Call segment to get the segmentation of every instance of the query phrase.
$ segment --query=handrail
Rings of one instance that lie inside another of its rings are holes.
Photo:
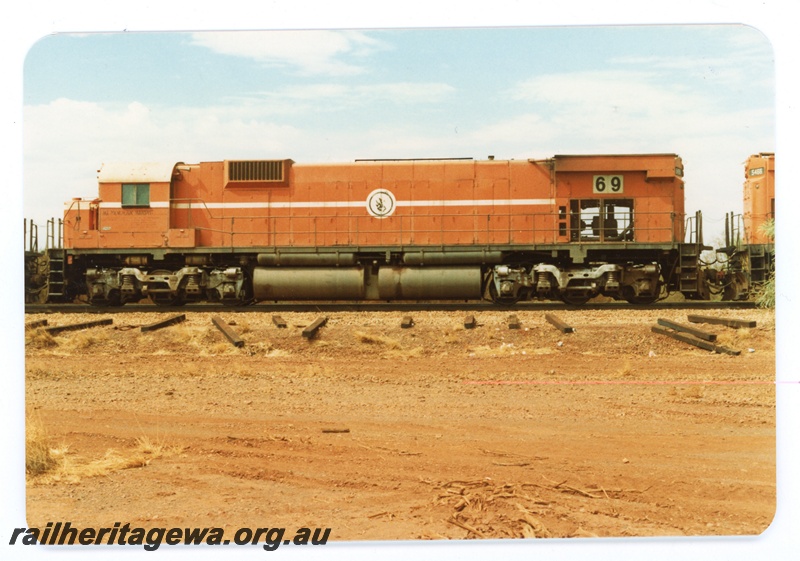
[[[474,213],[457,212],[430,214],[396,214],[389,219],[381,219],[366,215],[333,214],[267,216],[239,213],[231,215],[211,209],[203,199],[195,198],[172,199],[171,204],[185,204],[189,206],[178,210],[186,212],[185,225],[172,224],[171,228],[192,228],[202,231],[216,232],[226,237],[221,245],[234,247],[236,238],[263,238],[263,246],[293,245],[298,238],[310,246],[343,245],[362,246],[380,244],[409,244],[442,245],[455,243],[480,245],[502,243],[514,244],[549,243],[641,243],[653,238],[663,241],[681,241],[675,229],[675,218],[683,222],[684,216],[668,212],[620,212],[616,216],[619,226],[612,228],[598,228],[603,235],[594,236],[592,226],[586,222],[594,215],[590,213],[571,212],[559,217],[551,212],[531,213]],[[692,237],[697,235],[697,216],[686,217],[686,228]],[[249,221],[247,232],[236,231],[240,221]],[[197,210],[206,215],[198,222]],[[249,246],[253,242],[242,242]]]
[[[38,227],[32,219],[24,219],[24,232],[23,234],[24,250],[26,252],[38,253]]]

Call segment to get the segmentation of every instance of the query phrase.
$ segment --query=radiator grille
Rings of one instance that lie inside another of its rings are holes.
[[[284,181],[284,160],[261,160],[257,161],[228,161],[228,181],[242,182],[246,182],[250,181],[255,182],[280,182]]]

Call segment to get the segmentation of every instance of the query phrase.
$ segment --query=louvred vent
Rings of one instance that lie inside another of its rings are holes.
[[[227,180],[230,182],[283,182],[284,178],[285,160],[259,160],[255,161],[228,161],[228,176]]]

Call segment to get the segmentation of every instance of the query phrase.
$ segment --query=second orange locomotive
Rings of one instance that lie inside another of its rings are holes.
[[[702,244],[701,225],[684,216],[683,164],[676,154],[558,156],[542,160],[373,160],[342,164],[301,164],[288,160],[228,161],[198,163],[105,165],[99,172],[99,198],[67,202],[64,220],[64,288],[50,298],[70,300],[83,294],[93,303],[123,304],[148,297],[155,302],[172,304],[193,301],[249,302],[255,300],[428,300],[489,298],[506,304],[529,298],[557,299],[579,304],[599,294],[640,304],[656,301],[664,291],[682,291],[687,298],[707,298],[697,267]]]
[[[774,231],[775,209],[775,154],[770,152],[763,152],[749,156],[744,166],[743,205],[744,212],[741,216],[731,212],[726,218],[725,247],[719,249],[718,253],[725,254],[724,268],[718,272],[712,283],[714,290],[721,291],[725,300],[741,300],[758,293],[775,272],[775,252]],[[772,235],[766,226],[771,223],[773,228]]]

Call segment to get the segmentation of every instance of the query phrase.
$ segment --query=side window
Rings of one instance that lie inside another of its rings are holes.
[[[589,241],[605,242],[614,241],[633,241],[634,237],[633,222],[633,199],[584,199],[570,201],[570,241],[580,242]]]
[[[149,184],[135,184],[122,184],[122,207],[147,207],[150,205]]]

